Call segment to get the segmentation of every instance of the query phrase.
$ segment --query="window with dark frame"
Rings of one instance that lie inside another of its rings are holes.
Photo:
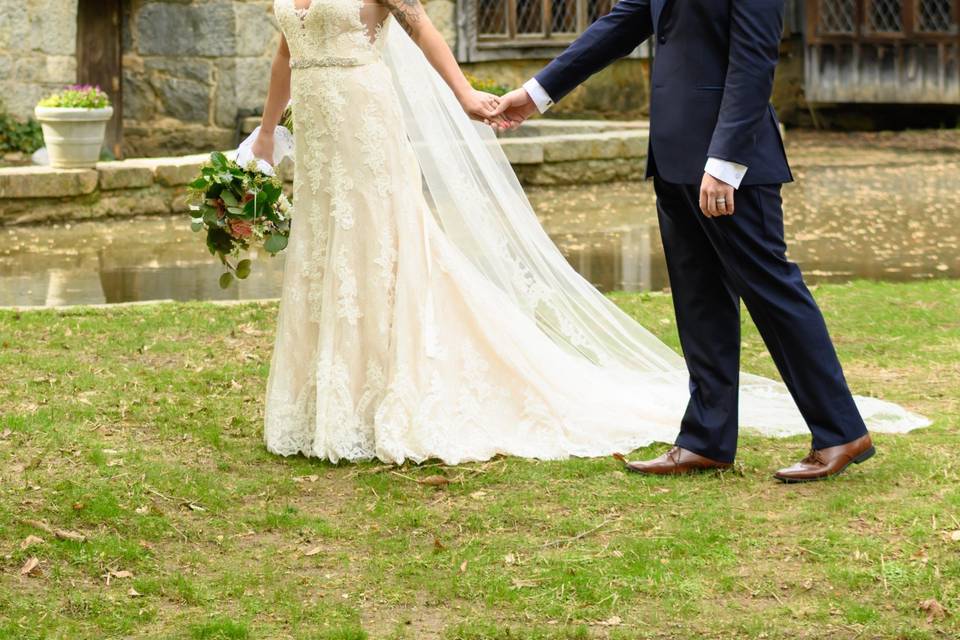
[[[610,11],[615,0],[476,0],[476,31],[478,44],[521,46],[547,46],[571,42],[592,23]]]
[[[960,17],[960,0],[807,0],[808,40],[812,42],[829,41],[838,38],[853,38],[861,42],[897,40],[908,39],[936,40],[955,39],[959,31],[958,24]]]

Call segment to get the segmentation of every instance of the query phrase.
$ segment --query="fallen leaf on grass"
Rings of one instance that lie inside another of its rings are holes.
[[[304,552],[304,556],[312,556],[320,554],[322,552],[322,548],[318,546],[310,549]]]
[[[438,537],[434,537],[433,543],[434,549],[437,552],[441,551],[445,549],[445,546]]]
[[[58,539],[80,542],[84,542],[87,540],[86,536],[78,532],[74,531],[59,529],[55,529],[54,534]]]
[[[31,546],[38,544],[41,544],[45,541],[41,538],[33,535],[29,535],[21,542],[20,547],[21,550],[25,550]]]
[[[618,616],[614,615],[606,620],[593,623],[596,626],[605,626],[609,627],[614,626],[620,626],[622,623],[622,619]]]
[[[38,570],[40,562],[38,558],[34,556],[29,558],[20,569],[20,576],[26,576],[35,575],[40,572]]]
[[[955,530],[957,531],[952,531],[949,535],[950,540],[954,542],[960,542],[960,530]]]
[[[511,553],[512,554],[507,554],[504,558],[504,563],[507,565],[512,565],[516,564],[516,559],[515,555]]]
[[[467,561],[463,561],[460,566],[459,569],[460,573],[464,573],[466,572],[468,567],[468,563]]]
[[[933,598],[920,602],[919,609],[927,613],[927,622],[933,622],[945,618],[947,614],[946,609],[935,599]]]
[[[133,576],[132,572],[125,570],[121,570],[117,571],[113,570],[109,570],[109,575],[115,578],[121,579],[126,578],[132,578]]]
[[[133,588],[131,587],[128,592],[128,596],[133,597],[139,597],[142,595]]]

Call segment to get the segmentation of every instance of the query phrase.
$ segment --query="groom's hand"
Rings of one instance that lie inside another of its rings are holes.
[[[501,129],[512,130],[516,128],[537,111],[536,105],[525,89],[521,88],[512,91],[501,97],[493,116],[502,116]]]
[[[699,205],[703,214],[709,217],[718,217],[724,215],[732,215],[734,211],[734,187],[716,178],[706,172],[703,177],[700,189]]]

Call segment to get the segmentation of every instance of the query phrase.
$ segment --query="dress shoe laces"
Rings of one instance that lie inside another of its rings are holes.
[[[802,463],[813,464],[817,464],[823,466],[825,466],[826,463],[822,456],[820,451],[812,448],[811,449],[807,456],[803,459]]]
[[[681,451],[680,447],[674,446],[667,454],[668,459],[672,461],[675,465],[679,466],[680,463]]]

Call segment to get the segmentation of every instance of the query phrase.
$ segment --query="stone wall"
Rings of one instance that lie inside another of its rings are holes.
[[[76,81],[76,0],[0,0],[0,99],[11,113],[23,118],[32,115],[35,104],[48,93]]]
[[[213,148],[227,148],[233,145],[238,116],[262,108],[266,93],[272,58],[279,42],[279,32],[272,14],[272,2],[268,0],[225,0],[197,1],[131,0],[125,7],[123,28],[124,118],[125,151],[127,155],[151,156]]]
[[[444,38],[451,49],[455,50],[456,46],[457,32],[456,24],[457,14],[457,9],[456,0],[421,0],[426,12],[434,25]]]
[[[125,7],[124,26],[124,129],[126,154],[136,156],[153,156],[215,148],[228,148],[234,144],[238,118],[261,111],[266,95],[273,56],[279,43],[280,34],[272,10],[273,0],[131,0]],[[431,0],[425,3],[429,14],[450,42],[455,38],[455,3],[451,0]]]
[[[129,157],[174,155],[235,146],[238,119],[260,112],[266,95],[271,62],[280,37],[272,11],[272,0],[123,0],[123,48],[124,154]],[[37,100],[45,93],[76,81],[76,0],[0,0],[0,95],[14,115],[29,116]],[[585,83],[551,110],[551,117],[596,117],[631,119],[645,116],[648,104],[648,69],[646,60],[626,59],[611,65]],[[802,98],[803,52],[793,43],[786,47],[774,99],[784,121],[791,123]],[[518,86],[544,65],[548,60],[528,59],[464,64],[465,71],[509,87]],[[426,12],[452,47],[456,40],[457,5],[455,0],[426,0]]]

